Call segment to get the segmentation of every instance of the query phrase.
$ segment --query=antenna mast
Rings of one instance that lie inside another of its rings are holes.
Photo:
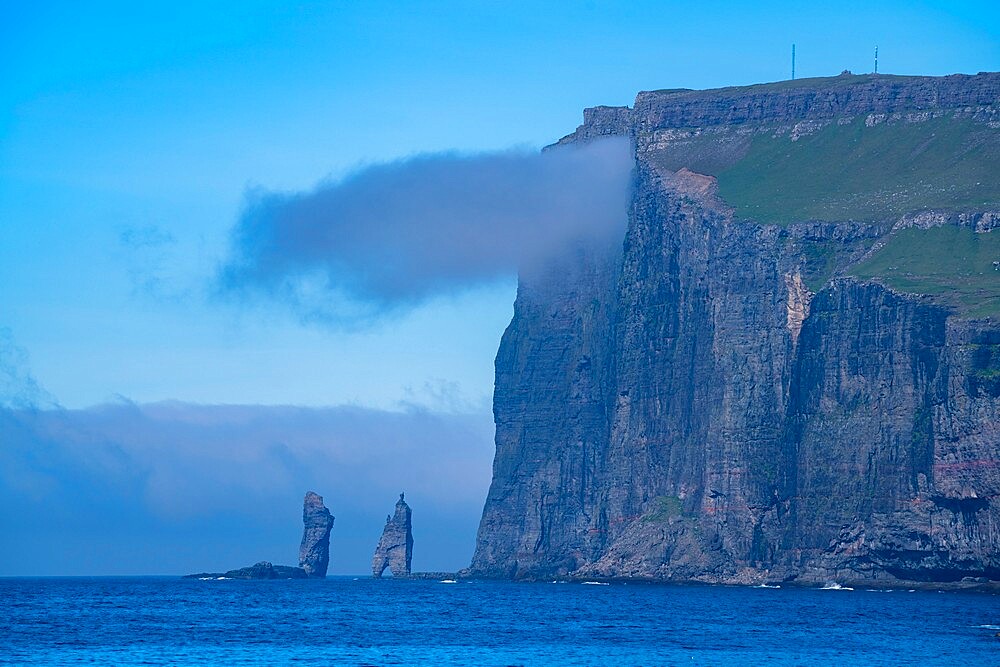
[[[876,44],[875,48],[874,57],[874,74],[878,75],[878,47]]]
[[[793,42],[791,49],[791,79],[794,80],[795,78],[795,45]]]

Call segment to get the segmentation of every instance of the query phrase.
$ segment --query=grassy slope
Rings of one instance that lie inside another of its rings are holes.
[[[745,155],[734,164],[717,171],[720,196],[736,209],[737,216],[762,222],[783,224],[803,220],[881,220],[924,209],[971,209],[1000,206],[1000,132],[984,124],[944,117],[917,123],[898,122],[866,127],[863,118],[846,125],[831,124],[813,135],[792,142],[788,137],[757,136]]]
[[[793,143],[786,137],[756,137],[740,160],[718,172],[721,196],[735,207],[737,216],[780,225],[801,219],[881,221],[924,209],[943,210],[979,210],[1000,207],[1000,131],[969,120],[953,120],[947,116],[918,123],[894,123],[866,127],[862,118],[844,126],[833,125]],[[876,279],[901,292],[924,294],[968,317],[1000,316],[1000,274],[991,263],[1000,260],[1000,231],[982,234],[950,226],[925,230],[907,229],[895,234],[875,256],[851,270],[851,274],[864,279]]]
[[[789,136],[714,134],[710,132],[676,142],[652,158],[660,167],[673,170],[683,167],[718,177],[719,195],[735,209],[736,217],[775,225],[810,220],[843,221],[887,221],[921,210],[983,210],[1000,208],[1000,130],[966,119],[954,119],[950,115],[915,123],[896,121],[867,127],[862,116],[845,125],[831,124],[815,133],[792,142]],[[1000,272],[993,271],[992,261],[1000,261],[1000,231],[978,235],[967,229],[946,227],[927,230],[907,229],[890,238],[882,251],[849,272],[862,279],[878,279],[898,291],[927,295],[967,316],[1000,316]],[[670,97],[737,96],[758,90],[850,86],[866,80],[867,76],[843,76],[710,91],[660,91]],[[822,244],[801,249],[806,257],[806,279],[810,289],[819,290],[833,272],[833,249]]]
[[[884,247],[872,257],[852,269],[851,274],[863,279],[878,279],[898,291],[929,295],[937,301],[955,308],[964,315],[978,317],[1000,314],[1000,272],[994,269],[992,262],[1000,260],[1000,230],[987,233],[975,233],[972,229],[944,226],[925,230],[915,229],[902,230],[889,239]]]

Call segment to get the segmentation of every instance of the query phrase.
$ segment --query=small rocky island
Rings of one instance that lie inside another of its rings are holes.
[[[329,563],[329,553],[330,535],[335,519],[323,503],[323,498],[311,490],[305,496],[303,506],[303,538],[300,546],[299,567],[278,565],[273,565],[269,562],[262,561],[250,566],[227,571],[223,573],[201,573],[186,575],[185,578],[209,579],[292,579],[325,578]]]
[[[380,578],[388,567],[394,577],[403,577],[410,576],[413,543],[411,519],[412,511],[403,498],[405,494],[401,493],[395,507],[395,512],[393,516],[387,516],[382,536],[373,556],[372,567],[373,578]]]

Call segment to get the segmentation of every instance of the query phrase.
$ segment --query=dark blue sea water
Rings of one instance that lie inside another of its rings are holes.
[[[676,586],[416,581],[333,578],[322,581],[204,581],[146,577],[142,578],[0,578],[0,663],[53,665],[78,664],[508,665],[764,665],[999,665],[1000,596],[970,593],[837,591]]]

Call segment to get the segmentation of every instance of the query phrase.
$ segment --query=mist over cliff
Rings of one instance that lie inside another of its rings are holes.
[[[267,293],[298,309],[325,309],[332,321],[345,321],[411,305],[437,294],[453,292],[540,266],[567,247],[618,244],[623,233],[633,159],[628,137],[612,137],[584,144],[560,147],[541,153],[516,150],[474,154],[426,154],[394,162],[365,166],[340,180],[319,185],[311,192],[293,193],[251,192],[232,236],[232,251],[220,273],[220,284],[227,294]]]
[[[967,577],[1000,577],[1000,305],[1000,89],[1000,75],[934,77],[839,76],[706,91],[671,90],[639,93],[634,106],[587,109],[583,125],[559,143],[577,144],[612,135],[633,141],[637,166],[623,245],[552,260],[545,271],[521,275],[514,314],[496,357],[496,457],[471,574],[503,577],[600,576],[735,583],[853,581],[957,581]]]

